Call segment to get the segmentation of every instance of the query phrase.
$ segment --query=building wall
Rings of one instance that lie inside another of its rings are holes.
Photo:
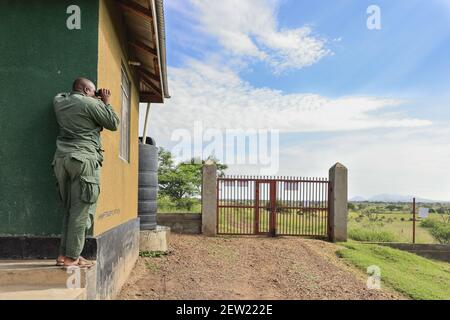
[[[59,205],[51,163],[55,148],[57,125],[53,110],[52,101],[56,93],[70,91],[73,80],[80,75],[96,81],[97,75],[98,40],[98,0],[1,0],[0,5],[0,85],[2,91],[0,101],[0,235],[35,235],[44,236],[60,234],[62,214]],[[81,10],[81,30],[69,30],[66,26],[67,6],[77,4]],[[108,134],[106,149],[118,148]],[[113,163],[112,155],[108,154],[106,164]],[[103,197],[101,208],[106,208],[105,200],[113,197]],[[131,207],[123,210],[131,214],[136,210]],[[114,202],[114,207],[118,206],[122,199]],[[102,181],[110,184],[113,179],[106,179]],[[105,193],[110,192],[111,187],[105,187]],[[132,115],[137,123],[136,112]],[[129,203],[136,202],[132,196]],[[118,182],[126,180],[121,176]],[[126,186],[133,184],[127,180]],[[118,175],[126,174],[123,170]]]
[[[120,128],[117,132],[102,131],[102,139],[105,159],[103,164],[101,180],[101,191],[94,226],[94,235],[98,235],[118,225],[137,217],[138,159],[138,124],[139,98],[137,88],[137,82],[131,69],[128,65],[127,44],[125,37],[125,28],[121,22],[121,17],[113,0],[100,0],[99,12],[98,70],[98,88],[108,88],[112,91],[111,102],[119,117],[121,113],[121,66],[125,67],[132,85],[131,96],[130,135],[130,163],[119,158],[120,134]]]
[[[182,213],[177,213],[175,214],[157,214],[157,222],[158,226],[165,226],[170,228],[170,233],[191,234],[202,234],[202,214]]]

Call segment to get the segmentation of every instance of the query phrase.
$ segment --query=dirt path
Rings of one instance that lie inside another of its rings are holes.
[[[170,240],[171,254],[158,258],[140,258],[128,282],[117,299],[398,299],[403,297],[393,292],[368,290],[365,285],[365,277],[363,273],[346,265],[335,256],[336,245],[322,241],[290,237],[271,238],[265,237],[223,237],[211,238],[198,235],[180,235],[172,234]]]

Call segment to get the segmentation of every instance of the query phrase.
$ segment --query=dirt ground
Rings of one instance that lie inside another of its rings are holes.
[[[281,237],[277,238],[261,237],[220,237],[212,238],[199,235],[182,235],[172,234],[170,240],[171,251],[168,255],[155,258],[140,258],[128,282],[123,288],[117,299],[192,299],[196,300],[221,299],[403,299],[400,295],[390,290],[377,291],[367,289],[365,283],[367,276],[362,272],[346,264],[334,255],[338,246],[327,242],[296,237]]]

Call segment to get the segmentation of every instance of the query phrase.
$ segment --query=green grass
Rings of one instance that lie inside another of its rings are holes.
[[[178,205],[173,201],[169,199],[166,197],[158,197],[158,201],[157,214],[165,214],[182,213],[197,214],[201,214],[202,208],[200,199],[191,199],[192,203],[192,206],[188,208]]]
[[[355,212],[349,212],[348,230],[357,229],[366,229],[389,233],[395,236],[395,241],[399,242],[412,243],[412,234],[413,222],[411,221],[412,215],[409,213],[381,213],[377,215],[379,219],[375,222],[370,222],[367,217],[361,217],[359,213]],[[421,226],[421,219],[417,217],[416,226],[416,243],[437,243],[427,228]],[[431,214],[432,219],[438,219],[438,214]]]
[[[383,230],[366,229],[360,228],[350,228],[348,232],[348,237],[353,240],[357,241],[378,242],[397,242],[398,240],[395,234],[389,231]]]
[[[140,257],[152,258],[159,257],[166,255],[167,255],[167,252],[159,251],[140,251],[139,254]]]
[[[382,283],[413,299],[422,300],[446,300],[450,299],[450,264],[431,260],[407,252],[377,245],[352,243],[341,244],[346,247],[338,251],[337,255],[366,272],[368,266],[377,265],[381,270],[381,275]]]
[[[276,228],[278,234],[291,234],[314,235],[326,235],[327,215],[325,211],[318,210],[314,211],[309,210],[303,213],[298,210],[290,209],[276,214]],[[255,213],[253,208],[220,208],[219,213],[219,232],[243,234],[244,233],[250,234],[254,232]],[[269,232],[269,212],[263,208],[259,208],[259,232]]]

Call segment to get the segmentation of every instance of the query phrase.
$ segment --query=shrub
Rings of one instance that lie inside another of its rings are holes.
[[[442,244],[450,244],[450,224],[431,219],[426,219],[421,222],[421,226],[428,229],[435,240]]]
[[[175,209],[175,203],[171,200],[169,196],[158,194],[157,202],[158,204],[158,210],[165,210],[170,211]]]
[[[180,211],[190,212],[196,210],[199,203],[199,199],[189,198],[173,199],[166,195],[158,194],[158,212],[161,213],[179,212]]]
[[[432,235],[439,243],[444,244],[450,244],[450,224],[448,224],[440,223],[440,224],[430,230],[430,232]]]
[[[426,220],[422,220],[420,224],[422,226],[420,227],[429,228],[433,228],[437,226],[438,222],[438,221],[431,219],[424,219]]]
[[[187,211],[191,211],[196,201],[194,200],[196,199],[188,198],[180,198],[182,199],[178,199],[174,200],[176,208],[179,209],[186,209]]]
[[[397,240],[396,235],[388,231],[379,230],[373,229],[351,228],[348,235],[349,237],[350,238],[356,241],[380,242],[396,242]]]

